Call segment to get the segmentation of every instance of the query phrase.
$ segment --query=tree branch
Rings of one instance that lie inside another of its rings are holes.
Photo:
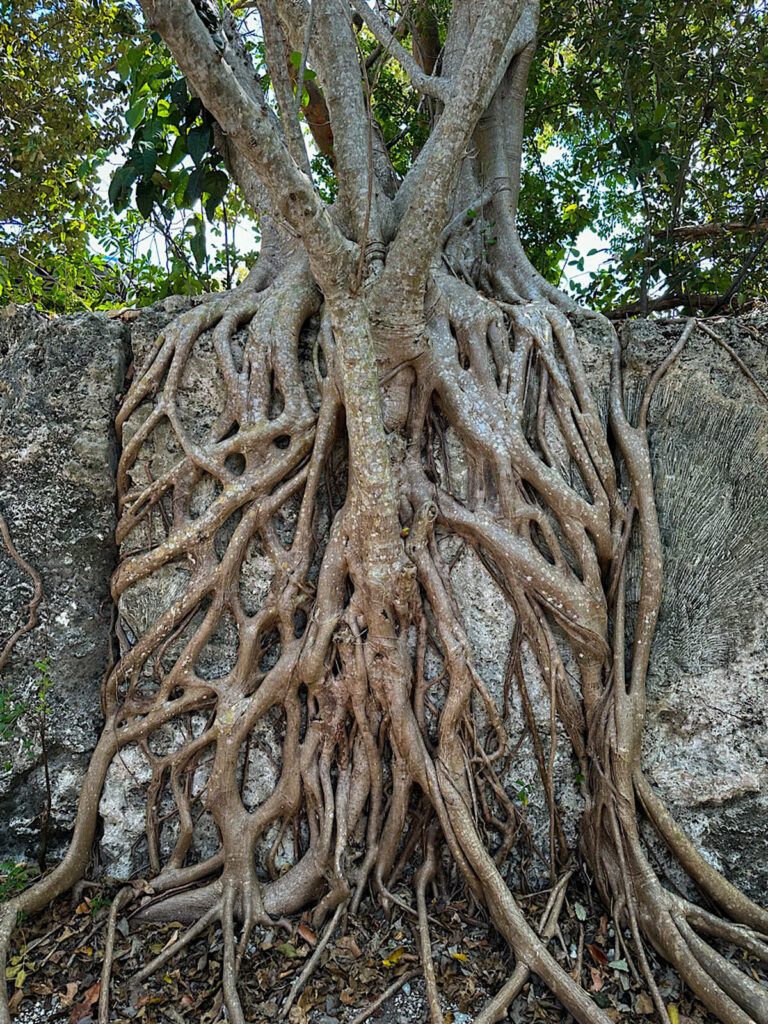
[[[735,296],[708,294],[700,293],[668,294],[658,298],[649,300],[646,305],[646,311],[653,312],[671,310],[680,308],[691,311],[701,310],[712,311],[727,305]],[[639,302],[635,302],[617,308],[610,311],[606,314],[609,319],[615,320],[644,315],[643,305]],[[737,306],[738,309],[743,311],[750,308],[755,304],[752,300]]]
[[[295,102],[291,80],[288,70],[289,53],[276,9],[275,0],[260,0],[258,5],[261,16],[267,65],[280,112],[282,125],[288,149],[297,165],[309,178],[311,173],[305,144],[297,114],[301,99],[300,91]],[[300,72],[298,90],[302,89],[302,76]]]
[[[353,248],[335,225],[309,179],[292,159],[264,102],[243,88],[234,67],[236,56],[228,40],[215,42],[190,0],[141,0],[148,24],[159,31],[200,99],[260,178],[274,206],[305,244],[317,278],[322,287],[332,287],[351,272]]]
[[[762,219],[749,222],[712,222],[700,224],[687,224],[660,230],[654,232],[654,238],[679,238],[692,240],[701,238],[718,237],[728,234],[768,231],[768,219]]]
[[[340,205],[353,237],[363,245],[366,225],[366,211],[371,201],[373,169],[369,158],[370,120],[364,97],[356,42],[350,21],[349,11],[344,0],[313,0],[316,6],[315,21],[317,34],[316,49],[324,56],[317,69],[330,115],[334,141],[334,155],[338,177]],[[374,237],[379,237],[376,203],[371,212],[369,229]]]
[[[380,280],[382,292],[395,280],[409,282],[411,304],[419,302],[424,281],[446,219],[448,205],[464,155],[480,117],[490,101],[512,57],[528,44],[526,26],[520,24],[525,4],[524,0],[501,0],[497,3],[486,3],[479,14],[449,99],[433,133],[402,185],[395,202],[402,214],[399,230],[390,250],[385,271]],[[405,312],[409,305],[405,296],[401,306]],[[412,307],[406,315],[413,315]]]
[[[414,88],[419,92],[437,99],[446,101],[450,90],[450,83],[443,79],[425,74],[415,58],[397,39],[394,34],[375,10],[368,6],[365,0],[349,0],[350,5],[363,20],[384,51],[394,58],[405,72]]]

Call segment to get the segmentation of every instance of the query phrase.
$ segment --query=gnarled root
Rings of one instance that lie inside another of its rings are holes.
[[[124,612],[134,590],[160,574],[176,573],[175,599],[145,628],[126,623],[122,656],[105,686],[106,726],[86,775],[71,848],[61,865],[4,909],[0,929],[3,957],[19,910],[31,914],[73,885],[87,869],[101,791],[111,762],[131,745],[148,765],[146,848],[151,895],[134,918],[185,920],[189,928],[136,976],[143,982],[215,923],[224,934],[223,995],[230,1020],[245,1021],[236,980],[253,928],[309,908],[327,943],[348,906],[355,912],[367,894],[410,915],[417,925],[431,1019],[440,1020],[438,981],[432,958],[427,892],[438,870],[457,873],[508,943],[516,961],[513,975],[476,1018],[483,1024],[500,1020],[532,972],[539,976],[580,1024],[605,1024],[607,1017],[549,951],[571,868],[552,780],[559,742],[568,741],[584,782],[582,848],[605,902],[632,937],[633,950],[662,1018],[667,1016],[643,949],[648,940],[725,1024],[767,1020],[765,992],[716,951],[713,940],[733,943],[766,961],[768,917],[705,863],[652,792],[639,768],[645,677],[661,592],[662,563],[645,430],[654,377],[637,425],[629,424],[622,405],[619,349],[614,360],[611,413],[622,464],[617,465],[584,373],[572,325],[552,304],[486,297],[449,274],[434,272],[423,344],[397,360],[377,340],[362,299],[321,297],[303,258],[296,256],[270,281],[247,280],[237,292],[192,309],[164,331],[132,384],[118,419],[124,445],[118,474],[123,556],[112,589]],[[527,921],[505,878],[506,864],[527,826],[510,788],[519,740],[509,734],[515,684],[541,776],[551,839],[540,859],[554,886],[549,905],[536,927]],[[452,573],[462,547],[496,583],[514,618],[504,693],[489,689],[476,668]],[[674,855],[730,922],[665,891],[647,862],[637,830],[635,797]],[[635,528],[642,548],[641,594],[629,674],[625,679],[625,554]],[[210,424],[188,415],[194,367],[201,358],[220,388],[220,405]],[[256,601],[246,569],[254,551],[270,568],[267,590]],[[210,654],[222,640],[236,651],[224,669]],[[549,705],[542,716],[531,695],[534,681]],[[413,878],[414,906],[394,884]],[[285,1011],[310,975],[297,978]],[[203,822],[208,821],[208,850],[200,853]]]

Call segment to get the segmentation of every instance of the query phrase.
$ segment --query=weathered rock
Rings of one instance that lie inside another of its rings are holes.
[[[666,559],[664,601],[652,655],[649,683],[649,713],[644,750],[645,768],[678,819],[717,868],[760,900],[768,890],[768,511],[768,405],[725,350],[699,331],[653,402],[650,439],[655,468],[655,486]],[[768,319],[764,312],[716,324],[717,331],[734,348],[766,390],[768,386]],[[680,326],[663,332],[654,324],[639,322],[630,329],[631,348],[643,361],[632,365],[633,379],[656,361]]]
[[[768,661],[768,408],[730,356],[702,333],[697,333],[659,390],[651,409],[651,441],[667,571],[664,603],[653,652],[644,760],[649,777],[709,858],[757,898],[768,887],[768,842],[764,825],[768,799],[768,733],[765,695]],[[512,618],[496,586],[474,555],[458,549],[453,580],[480,674],[496,697],[502,692]],[[140,752],[130,752],[124,765],[113,765],[101,803],[104,826],[103,851],[107,869],[123,875],[142,864],[141,845],[133,846],[143,830],[143,790],[148,771]],[[627,328],[626,381],[629,407],[636,408],[647,376],[679,335],[681,325],[638,321]],[[183,581],[183,567],[171,567],[126,593],[119,610],[126,630],[139,632],[172,601]],[[184,421],[205,425],[217,412],[222,397],[211,372],[213,360],[209,339],[199,341],[185,379]],[[766,387],[768,383],[768,317],[759,313],[715,325]],[[578,325],[587,369],[604,409],[610,341],[598,321],[586,319]],[[546,819],[529,740],[523,743],[510,778],[530,796],[529,812],[537,840]],[[79,693],[71,676],[67,676],[66,704],[89,710],[91,729],[75,755],[62,756],[73,792],[83,764],[82,752],[93,739],[98,680],[94,671],[88,690]],[[183,301],[145,311],[129,325],[138,361],[170,317],[188,304]],[[574,767],[562,742],[556,766],[556,793],[571,829],[580,811]],[[265,751],[245,785],[251,801],[274,780],[279,724],[277,718],[264,733]],[[157,431],[137,470],[156,476],[177,456],[170,434]],[[243,568],[241,586],[254,595],[266,593],[269,560],[255,548]],[[231,640],[224,629],[207,650],[208,668],[215,675],[232,659]],[[22,551],[31,556],[39,513],[27,503],[29,517],[12,519]],[[0,600],[16,609],[28,598],[29,586],[11,575]],[[531,671],[531,693],[546,743],[548,712],[545,698]],[[103,318],[53,322],[75,337],[93,322],[109,327]],[[2,436],[0,450],[25,451],[24,420],[16,420],[15,448]],[[106,541],[100,563],[102,596],[113,553]],[[518,697],[512,703],[513,731],[523,729]],[[57,544],[59,526],[52,519],[47,537]],[[199,851],[216,837],[202,830]],[[457,475],[462,473],[460,451],[455,453]],[[170,731],[160,742],[179,742]],[[31,334],[41,330],[36,321],[29,321]]]
[[[27,708],[10,742],[4,745],[0,775],[0,857],[33,854],[37,843],[36,821],[45,801],[39,734],[32,711],[41,675],[34,662],[47,658],[54,684],[48,696],[47,747],[53,793],[52,844],[58,848],[67,840],[83,772],[100,727],[100,685],[110,658],[112,609],[108,581],[116,559],[114,481],[116,454],[113,421],[117,397],[123,386],[128,342],[126,327],[99,314],[50,319],[26,307],[9,307],[0,313],[0,507],[19,553],[40,573],[44,590],[37,627],[20,639],[2,676],[3,690]],[[31,584],[0,545],[0,647],[26,616],[25,608],[32,594]]]

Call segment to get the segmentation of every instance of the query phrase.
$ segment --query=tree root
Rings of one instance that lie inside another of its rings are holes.
[[[369,892],[387,909],[396,904],[415,918],[431,1021],[442,1020],[426,893],[438,875],[461,881],[507,942],[515,963],[511,977],[475,1018],[481,1024],[500,1021],[533,972],[580,1024],[606,1024],[608,1017],[550,952],[571,871],[553,780],[558,729],[569,743],[585,783],[581,849],[619,932],[628,927],[627,956],[667,1018],[643,945],[649,941],[723,1024],[768,1021],[765,992],[712,946],[727,941],[768,963],[768,914],[714,872],[681,831],[639,770],[645,679],[661,594],[662,561],[645,430],[653,390],[685,343],[691,326],[652,379],[635,426],[623,411],[620,347],[614,357],[610,416],[619,454],[610,448],[568,319],[548,301],[510,304],[508,295],[489,297],[441,271],[433,276],[427,344],[407,360],[381,365],[360,301],[320,297],[304,258],[295,255],[271,281],[247,282],[233,295],[195,308],[167,328],[133,382],[118,419],[124,442],[118,477],[123,558],[113,580],[113,596],[128,606],[131,589],[163,572],[180,571],[178,596],[124,651],[105,686],[106,726],[86,775],[71,847],[61,866],[2,909],[0,947],[4,958],[18,912],[32,913],[74,884],[87,870],[103,782],[112,759],[133,744],[150,766],[146,836],[153,896],[133,916],[134,921],[181,919],[190,927],[135,975],[143,983],[215,923],[223,932],[223,998],[230,1021],[246,1021],[236,981],[253,928],[308,908],[322,938],[281,1008],[284,1017],[317,966],[347,907],[355,912]],[[540,856],[554,884],[548,905],[536,928],[527,920],[501,871],[525,830],[511,790],[517,741],[507,733],[515,679],[536,755],[549,821],[549,849]],[[514,618],[506,693],[492,694],[478,673],[457,597],[450,550],[461,543],[496,580]],[[729,921],[665,891],[644,856],[636,820],[635,799],[679,863]],[[208,344],[223,398],[216,419],[207,426],[184,418],[191,360]],[[627,624],[625,557],[634,529],[641,552],[640,606],[634,623]],[[106,1020],[117,916],[131,893],[123,889],[110,912],[99,1015]],[[255,604],[243,568],[254,549],[272,565],[268,589]],[[237,636],[235,659],[215,673],[205,658],[222,638]],[[214,824],[218,848],[194,859],[203,814]],[[412,879],[416,909],[391,890],[395,879]],[[268,763],[275,769],[255,798],[250,791]],[[140,469],[165,448],[170,465]],[[532,698],[534,682],[549,704],[541,715]],[[449,447],[462,450],[467,472],[459,474]],[[7,1005],[0,1000],[0,1024],[9,1024]]]

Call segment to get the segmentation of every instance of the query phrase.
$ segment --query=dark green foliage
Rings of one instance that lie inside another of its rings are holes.
[[[765,65],[768,43],[765,3],[637,0],[582,4],[548,1],[541,12],[540,39],[529,90],[520,226],[526,248],[537,267],[554,283],[566,277],[588,303],[604,310],[665,294],[706,293],[734,303],[765,294],[768,265],[768,231],[730,229],[695,237],[680,230],[688,224],[750,225],[768,217]],[[188,90],[158,38],[144,34],[133,3],[62,0],[45,5],[27,0],[1,6],[0,165],[4,187],[0,201],[0,298],[34,302],[54,310],[148,301],[172,292],[196,292],[231,284],[244,261],[234,242],[234,226],[249,214],[215,147],[212,119]],[[374,111],[397,173],[404,174],[423,146],[436,114],[434,102],[414,93],[396,62],[383,60],[369,33],[359,31],[360,59],[366,61]],[[336,185],[331,159],[311,153],[313,173],[325,201],[334,199]],[[416,20],[434,16],[442,39],[450,4],[423,0],[411,11]],[[257,34],[248,43],[269,102],[273,100]],[[586,252],[581,234],[586,227],[605,241],[604,252]],[[98,187],[110,167],[108,198]],[[307,67],[303,82],[315,81],[315,73]],[[298,69],[302,54],[290,55]]]

